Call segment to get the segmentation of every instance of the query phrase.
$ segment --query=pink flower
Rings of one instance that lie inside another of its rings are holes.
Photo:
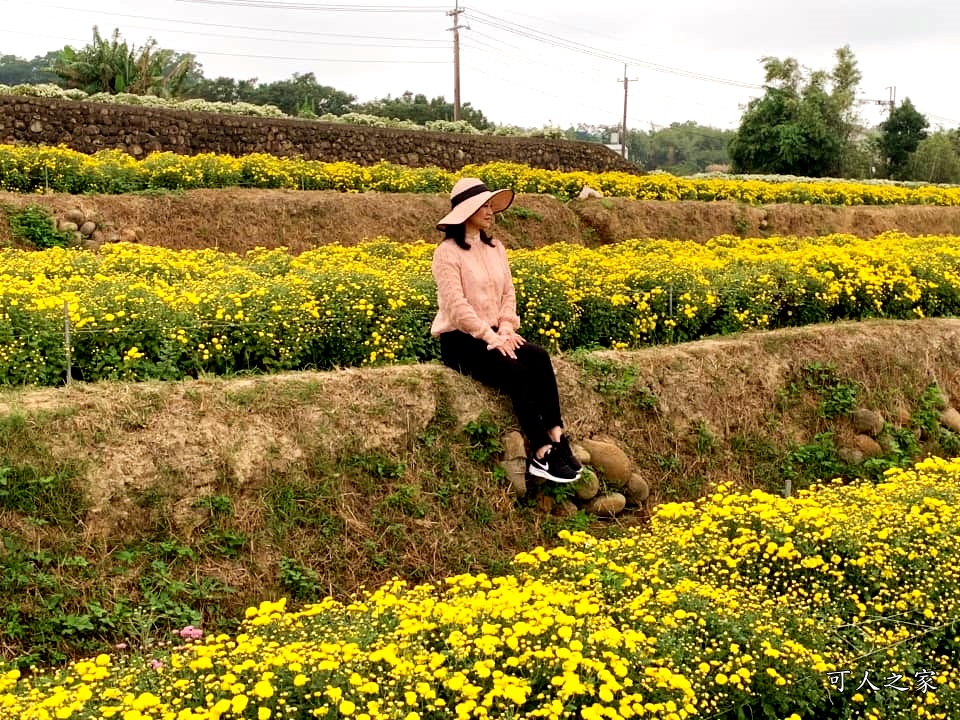
[[[164,665],[164,663],[156,659],[152,659],[150,662],[151,669],[157,670],[161,669]]]
[[[179,631],[180,637],[191,640],[198,640],[203,637],[203,632],[201,628],[196,628],[192,625],[188,625]]]

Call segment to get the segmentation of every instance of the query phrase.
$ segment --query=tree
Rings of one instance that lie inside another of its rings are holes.
[[[236,100],[258,104],[270,104],[276,106],[289,115],[313,116],[327,113],[342,114],[350,111],[356,98],[352,95],[329,86],[320,85],[313,72],[303,74],[295,73],[290,79],[257,85],[255,80],[238,82],[236,86]],[[221,90],[229,89],[226,83],[220,82],[227,79],[222,78],[216,81]]]
[[[926,129],[929,125],[927,118],[916,109],[909,98],[905,98],[900,104],[881,125],[880,148],[887,165],[888,175],[893,178],[902,179],[906,175],[910,154],[916,150],[920,142],[927,136]]]
[[[802,175],[807,176],[839,175],[843,172],[845,158],[851,151],[851,139],[858,126],[855,110],[855,93],[861,78],[856,61],[848,46],[834,52],[838,62],[830,73],[803,69],[795,58],[764,57],[762,61],[765,71],[764,96],[750,101],[742,117],[740,126],[730,142],[729,150],[735,171]]]
[[[68,87],[82,89],[89,93],[104,92],[114,94],[126,92],[136,94],[151,94],[163,97],[179,97],[192,74],[196,77],[198,68],[194,56],[187,54],[179,54],[172,50],[160,48],[151,37],[143,48],[138,49],[120,38],[119,30],[115,29],[110,39],[106,41],[100,34],[98,28],[94,26],[92,43],[78,50],[66,45],[52,68],[66,83]]]
[[[6,55],[0,56],[0,84],[10,85],[25,84],[40,84],[44,83],[57,84],[63,81],[56,73],[52,71],[51,67],[60,56],[60,51],[52,51],[43,56],[37,56],[30,61],[13,55]]]
[[[907,175],[909,179],[935,183],[960,183],[960,157],[949,134],[945,132],[937,132],[919,142],[916,150],[909,159],[907,170]]]
[[[692,121],[682,123],[676,122],[667,127],[649,132],[628,132],[627,142],[630,159],[649,170],[660,169],[679,175],[684,175],[702,172],[710,165],[728,165],[730,161],[728,146],[734,132],[700,125]]]
[[[225,102],[229,103],[242,101],[251,102],[256,90],[257,82],[256,78],[245,80],[236,80],[232,78],[222,76],[215,79],[210,79],[202,77],[191,85],[185,92],[185,98],[202,99],[214,102]]]
[[[411,121],[422,125],[431,120],[453,120],[454,112],[453,104],[447,101],[443,95],[430,100],[423,94],[417,94],[407,91],[397,98],[388,97],[357,105],[356,112]],[[481,111],[476,109],[468,102],[461,106],[460,118],[480,130],[489,128],[491,124]]]

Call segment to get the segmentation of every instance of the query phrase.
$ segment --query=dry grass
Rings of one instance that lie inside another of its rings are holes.
[[[196,560],[167,560],[178,578],[222,582],[237,592],[206,597],[201,604],[211,623],[239,614],[245,605],[291,592],[280,572],[281,562],[296,561],[317,575],[304,581],[311,592],[342,597],[398,575],[419,582],[468,571],[499,572],[515,552],[550,542],[561,522],[528,503],[516,503],[488,466],[470,459],[464,424],[479,420],[495,424],[503,433],[517,425],[508,399],[437,364],[133,385],[106,383],[51,389],[6,389],[0,397],[0,464],[71,469],[90,506],[78,528],[33,525],[20,513],[0,512],[0,530],[35,547],[65,547],[99,565],[99,577],[115,572],[111,555],[121,548],[147,554],[98,592],[87,579],[73,580],[85,595],[108,605],[120,596],[139,603],[139,582],[162,543],[195,548]],[[664,500],[691,499],[720,481],[733,480],[777,490],[787,453],[828,429],[841,443],[854,435],[847,417],[827,420],[817,415],[817,398],[797,386],[805,368],[814,363],[832,366],[837,377],[858,386],[858,404],[880,411],[893,425],[904,409],[913,413],[926,386],[935,382],[948,398],[960,398],[960,319],[837,324],[744,335],[634,351],[585,353],[554,358],[568,429],[573,437],[609,438],[623,446],[652,487],[650,504],[612,521],[596,521],[589,529],[602,535],[645,520],[651,507]],[[225,501],[229,511],[220,516],[210,508]]]
[[[227,189],[141,195],[107,195],[95,196],[51,195],[27,196],[0,192],[0,204],[21,207],[35,202],[61,214],[74,207],[86,211],[101,227],[138,228],[145,243],[178,249],[218,248],[223,251],[242,252],[252,248],[287,246],[294,254],[325,244],[353,245],[365,239],[385,235],[397,241],[437,240],[434,224],[450,207],[445,195],[372,193],[358,194],[327,191],[249,190]],[[605,198],[562,202],[550,196],[520,194],[495,231],[508,247],[538,247],[559,241],[593,245],[640,237],[703,241],[721,234],[760,236],[776,234],[812,236],[841,232],[869,238],[888,229],[914,234],[960,234],[960,208],[903,206],[883,207],[835,207],[786,204],[756,207],[727,202],[668,202]],[[6,223],[0,223],[0,245],[12,243]]]

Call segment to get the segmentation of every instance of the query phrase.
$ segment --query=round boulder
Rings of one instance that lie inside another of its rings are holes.
[[[555,504],[552,515],[567,519],[576,515],[579,510],[578,506],[570,500],[565,500]]]
[[[859,434],[854,439],[854,446],[862,453],[865,458],[871,458],[883,456],[883,448],[872,438],[867,435]]]
[[[520,498],[524,497],[527,491],[526,480],[526,460],[522,457],[520,458],[513,458],[505,460],[500,463],[506,473],[507,478],[510,484],[510,491],[513,496]]]
[[[617,487],[626,487],[629,481],[631,472],[631,462],[627,455],[616,445],[608,442],[592,440],[585,440],[581,443],[590,455],[592,465],[601,471],[608,482]]]
[[[72,208],[64,213],[64,220],[75,224],[79,226],[85,223],[86,219],[84,212],[78,208]]]
[[[599,517],[613,517],[624,510],[626,506],[626,498],[623,494],[617,493],[611,493],[596,498],[586,505],[586,511]]]
[[[939,419],[941,424],[951,431],[960,433],[960,413],[953,407],[948,407],[940,413]]]
[[[506,460],[511,460],[517,458],[526,458],[526,451],[524,438],[519,432],[513,431],[507,434],[504,439],[505,455]]]
[[[87,221],[80,226],[79,230],[81,234],[87,237],[92,235],[96,229],[96,224],[91,221]]]
[[[855,431],[872,437],[876,437],[883,431],[884,425],[884,419],[882,415],[869,409],[861,408],[854,411],[852,415],[852,420]]]
[[[583,501],[587,501],[592,499],[598,495],[600,488],[599,480],[594,472],[589,468],[585,467],[582,472],[581,478],[574,484],[577,498]]]
[[[577,443],[571,443],[570,447],[573,454],[582,465],[587,465],[591,463],[591,457],[589,452],[581,445]]]
[[[639,473],[632,473],[626,489],[626,497],[629,503],[639,505],[643,503],[649,496],[650,490],[647,482]]]

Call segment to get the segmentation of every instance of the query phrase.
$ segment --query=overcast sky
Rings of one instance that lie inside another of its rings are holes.
[[[867,101],[887,100],[894,85],[898,101],[907,95],[935,126],[960,127],[960,99],[955,78],[960,44],[960,4],[953,0],[725,0],[687,0],[680,2],[525,0],[462,0],[461,35],[461,99],[482,110],[494,122],[528,126],[620,123],[622,117],[624,60],[629,61],[628,125],[643,129],[688,120],[723,128],[736,128],[744,105],[758,94],[763,77],[759,59],[765,55],[792,56],[808,67],[830,69],[835,49],[849,43],[863,74],[859,95]],[[106,36],[118,27],[123,37],[139,45],[152,36],[162,46],[197,54],[207,77],[257,78],[262,82],[288,78],[294,72],[314,72],[319,81],[355,95],[362,101],[409,91],[453,100],[452,19],[445,14],[454,6],[429,0],[348,0],[344,4],[315,0],[0,0],[0,53],[30,58],[69,44],[79,47],[90,41],[95,23]],[[866,102],[860,106],[863,119],[872,125],[882,120],[884,107]]]

